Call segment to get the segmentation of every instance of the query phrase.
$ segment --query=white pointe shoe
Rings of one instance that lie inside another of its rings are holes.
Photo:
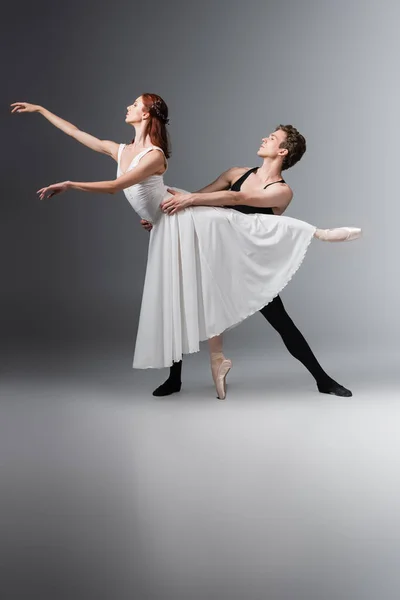
[[[232,360],[223,358],[212,359],[211,366],[212,374],[217,394],[218,399],[225,399],[226,395],[226,377],[232,366]]]
[[[362,235],[362,231],[360,228],[352,227],[340,227],[338,228],[329,229],[323,230],[319,230],[317,238],[323,241],[336,242],[351,241],[360,238]]]

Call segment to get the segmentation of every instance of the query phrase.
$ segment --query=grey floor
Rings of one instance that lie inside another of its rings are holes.
[[[0,387],[2,416],[0,421],[1,509],[1,597],[7,600],[34,599],[47,600],[221,600],[398,600],[400,583],[400,400],[400,380],[396,356],[324,353],[324,363],[332,374],[353,389],[354,397],[342,399],[318,394],[310,376],[283,352],[264,355],[233,353],[234,367],[230,375],[227,401],[218,401],[213,391],[205,351],[186,360],[182,393],[160,400],[149,394],[166,372],[131,370],[132,348],[76,345],[59,351],[53,344],[20,345],[3,352]]]

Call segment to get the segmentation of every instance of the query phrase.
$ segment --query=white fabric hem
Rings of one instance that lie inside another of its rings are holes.
[[[308,249],[318,227],[314,227],[309,239],[303,250],[302,255],[300,260],[289,273],[277,292],[270,298],[262,303],[256,308],[251,310],[245,314],[241,315],[236,322],[224,329],[212,333],[207,336],[198,340],[202,342],[219,335],[235,327],[248,318],[260,310],[278,296],[291,280],[302,264]],[[171,367],[174,362],[179,362],[182,358],[184,354],[193,354],[200,351],[200,346],[196,344],[196,347],[191,349],[184,353],[182,353],[167,364],[161,365],[138,366],[137,364],[133,363],[132,368],[137,369],[158,369]]]

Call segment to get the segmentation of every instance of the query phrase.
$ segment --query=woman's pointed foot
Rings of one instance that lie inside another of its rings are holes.
[[[232,362],[230,359],[226,359],[223,355],[219,356],[212,357],[211,362],[211,369],[214,382],[217,393],[218,399],[225,399],[226,395],[226,379],[227,375],[232,367]]]
[[[327,229],[317,229],[316,233],[316,237],[322,241],[336,242],[351,241],[360,238],[362,235],[362,231],[360,228],[352,227],[337,227],[339,228]]]

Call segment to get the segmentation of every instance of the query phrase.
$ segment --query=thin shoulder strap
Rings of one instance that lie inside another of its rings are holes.
[[[257,169],[257,167],[254,167],[245,172],[242,176],[231,185],[231,188],[235,186],[239,186],[239,189],[243,183],[249,176],[249,175]]]
[[[120,144],[119,143],[118,154],[118,164],[120,163],[121,155],[122,151],[126,144],[122,144],[124,143]]]
[[[279,180],[268,184],[263,188],[265,189],[271,185],[273,185],[277,183],[286,183],[284,179]]]
[[[137,162],[150,151],[153,150],[159,150],[164,156],[165,166],[167,171],[168,166],[167,159],[166,159],[164,151],[163,152],[162,148],[156,146],[152,146],[147,148],[138,155],[137,154],[136,160],[137,158]]]

